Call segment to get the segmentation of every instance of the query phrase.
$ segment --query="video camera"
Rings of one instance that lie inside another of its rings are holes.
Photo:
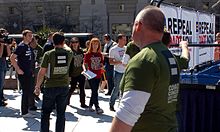
[[[7,44],[11,44],[13,40],[13,38],[9,38],[8,35],[9,34],[0,34],[0,42],[3,43]]]
[[[0,30],[0,42],[3,43],[7,44],[11,44],[13,40],[13,38],[9,38],[8,35],[8,34],[7,30],[6,30],[2,28]]]

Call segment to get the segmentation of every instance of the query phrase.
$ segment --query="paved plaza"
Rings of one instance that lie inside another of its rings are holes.
[[[72,95],[70,104],[67,108],[66,113],[66,121],[65,132],[85,132],[89,130],[89,131],[94,132],[92,131],[101,132],[106,132],[110,129],[112,119],[115,113],[109,110],[109,105],[108,101],[110,96],[105,96],[104,93],[99,93],[99,102],[100,106],[104,111],[104,113],[100,115],[96,114],[95,112],[91,112],[87,110],[80,107],[79,99],[79,95],[77,94]],[[16,90],[4,90],[4,94],[7,99],[7,103],[8,103],[7,107],[0,107],[0,123],[1,125],[0,132],[21,132],[26,131],[35,132],[39,131],[40,127],[40,110],[34,111],[34,113],[38,117],[34,118],[25,118],[21,117],[20,113],[21,99],[21,93],[20,93]],[[50,128],[51,132],[55,132],[55,128],[56,112],[54,111],[51,115],[50,124]],[[89,102],[91,93],[90,89],[86,89],[86,105]],[[39,106],[37,107],[41,107],[42,100],[35,103]],[[117,101],[115,106],[119,105]],[[41,100],[42,99],[42,95],[40,95]]]

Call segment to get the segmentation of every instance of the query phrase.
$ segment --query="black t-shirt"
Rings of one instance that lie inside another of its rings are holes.
[[[71,77],[75,77],[81,75],[82,70],[83,72],[83,66],[82,68],[83,62],[84,54],[82,49],[78,49],[78,51],[76,51],[72,49],[73,53],[73,58],[71,62],[69,70],[69,74]]]
[[[20,68],[24,73],[24,75],[32,75],[34,72],[33,73],[34,69],[34,55],[33,50],[29,45],[22,43],[20,43],[16,48],[14,52],[15,55],[16,53],[17,57],[17,63]]]
[[[104,52],[107,53],[109,53],[110,48],[113,47],[113,42],[110,42],[109,46],[108,44],[105,44],[104,48]],[[104,64],[106,65],[110,65],[109,60],[109,58],[108,57],[104,57]]]

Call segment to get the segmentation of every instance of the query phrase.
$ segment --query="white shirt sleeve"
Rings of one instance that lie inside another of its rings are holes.
[[[114,58],[115,52],[114,53],[115,50],[111,48],[109,51],[109,58]]]
[[[126,64],[124,65],[128,64],[129,59],[130,61],[130,56],[128,54],[124,54],[122,60],[122,64]]]
[[[140,115],[144,110],[147,103],[151,95],[152,94],[143,91],[133,90],[129,91],[126,91],[123,95],[123,96],[119,105],[119,109],[117,109],[116,113],[116,117],[118,118],[125,123],[131,126],[135,126],[134,125],[137,121],[139,119]]]

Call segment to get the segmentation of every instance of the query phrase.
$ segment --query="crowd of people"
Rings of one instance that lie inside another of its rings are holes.
[[[7,62],[10,61],[11,64],[16,72],[19,83],[19,87],[22,92],[21,107],[21,116],[25,118],[32,118],[36,116],[31,112],[40,109],[35,106],[35,100],[39,100],[39,94],[43,93],[41,113],[41,130],[45,131],[49,130],[49,117],[52,110],[56,109],[57,113],[57,123],[56,130],[60,131],[64,130],[66,106],[70,104],[70,100],[71,96],[77,87],[79,90],[79,100],[82,108],[85,108],[91,111],[96,111],[97,115],[102,113],[105,111],[99,106],[98,99],[99,88],[100,89],[105,92],[105,88],[107,88],[106,96],[111,95],[109,103],[111,111],[115,111],[111,106],[118,97],[120,80],[115,73],[119,64],[119,72],[124,72],[125,66],[121,63],[125,50],[125,46],[127,42],[125,34],[119,34],[116,42],[112,40],[109,34],[103,35],[105,45],[102,50],[102,45],[100,39],[95,37],[86,42],[87,49],[81,49],[79,38],[75,37],[71,38],[69,45],[65,44],[65,38],[62,33],[57,32],[48,34],[48,38],[43,47],[38,43],[39,39],[39,36],[33,34],[32,30],[24,30],[22,33],[23,40],[18,44],[17,44],[13,50],[10,49],[13,44],[7,44],[1,43],[1,94],[1,106],[6,106],[7,104],[4,99],[3,92],[5,74],[7,70]],[[91,98],[88,105],[86,104],[85,97],[85,82],[87,79],[81,72],[89,70],[96,74],[96,77],[88,80],[91,90]],[[5,58],[9,56],[9,61]],[[121,79],[123,74],[119,74]],[[3,32],[7,32],[5,28]],[[113,84],[117,81],[117,85]]]
[[[2,40],[0,47],[0,106],[6,106],[3,90],[4,80],[7,69],[7,64],[6,57],[10,57],[10,61],[16,72],[22,94],[21,105],[21,115],[25,118],[35,116],[29,111],[34,111],[38,109],[35,105],[35,99],[39,99],[40,93],[43,93],[41,113],[41,132],[49,131],[49,125],[50,115],[54,108],[57,112],[56,131],[63,132],[65,128],[65,114],[66,106],[70,104],[70,98],[77,87],[79,90],[79,96],[80,106],[92,112],[94,111],[98,114],[102,114],[104,111],[99,104],[98,96],[99,92],[103,92],[107,86],[106,96],[110,96],[109,101],[109,110],[116,111],[116,115],[112,123],[111,132],[142,131],[154,131],[161,132],[170,131],[174,132],[177,128],[176,112],[177,110],[176,106],[178,102],[179,76],[180,70],[188,67],[189,58],[189,53],[186,41],[180,42],[182,50],[181,56],[173,55],[168,49],[171,42],[171,37],[169,32],[164,32],[164,15],[159,8],[152,6],[148,6],[139,12],[135,19],[132,34],[132,41],[128,42],[127,37],[123,34],[118,34],[115,42],[108,33],[103,36],[104,45],[102,49],[102,43],[100,38],[95,37],[86,42],[87,49],[81,49],[79,38],[73,37],[68,45],[65,42],[65,38],[61,32],[49,33],[47,43],[42,47],[38,44],[39,36],[33,35],[32,30],[26,30],[22,31],[23,39],[12,52],[11,48],[11,44],[5,44]],[[91,89],[91,96],[88,106],[85,100],[85,83],[87,79]],[[81,73],[84,71],[90,71],[97,76],[89,79]],[[115,101],[120,98],[120,107],[116,110],[114,106]],[[1,34],[8,32],[4,29],[1,29]]]

